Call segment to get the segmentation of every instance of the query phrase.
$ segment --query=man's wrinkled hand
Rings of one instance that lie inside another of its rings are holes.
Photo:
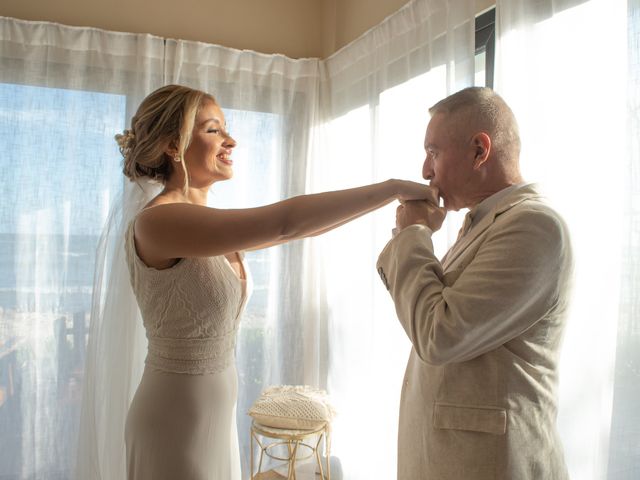
[[[396,225],[398,232],[411,225],[419,224],[427,226],[434,232],[440,229],[446,216],[446,210],[431,202],[420,200],[403,201],[396,209]]]

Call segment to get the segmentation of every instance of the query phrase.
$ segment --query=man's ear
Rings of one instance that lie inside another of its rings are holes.
[[[487,133],[483,132],[479,132],[472,137],[472,146],[475,155],[473,165],[474,169],[479,169],[487,160],[489,156],[491,149],[491,139]]]

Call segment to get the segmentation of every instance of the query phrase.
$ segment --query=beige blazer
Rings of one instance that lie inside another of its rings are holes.
[[[378,271],[395,304],[397,315],[413,346],[407,366],[401,397],[398,449],[398,480],[565,480],[568,476],[556,427],[557,400],[556,395],[558,357],[566,314],[573,262],[567,228],[559,215],[545,203],[532,184],[513,190],[450,249],[442,264],[434,255],[429,230],[419,224],[406,228],[387,244],[377,261]]]

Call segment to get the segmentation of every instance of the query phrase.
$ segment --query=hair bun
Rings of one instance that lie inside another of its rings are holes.
[[[126,157],[125,150],[129,150],[133,148],[133,145],[135,141],[135,135],[132,130],[125,129],[122,134],[116,134],[115,138],[123,155]]]
[[[138,175],[136,162],[133,160],[132,152],[135,146],[135,135],[132,130],[125,129],[122,134],[116,134],[115,139],[118,145],[124,160],[123,165],[123,173],[133,181]]]

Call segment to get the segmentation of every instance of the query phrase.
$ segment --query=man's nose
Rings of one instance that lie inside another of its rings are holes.
[[[422,175],[425,180],[430,180],[433,178],[434,174],[432,166],[432,162],[430,160],[429,156],[427,156],[424,161],[422,171]]]

